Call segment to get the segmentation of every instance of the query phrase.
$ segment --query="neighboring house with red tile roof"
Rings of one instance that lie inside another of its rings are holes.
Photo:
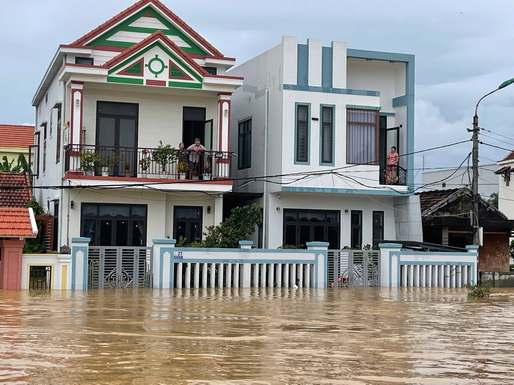
[[[18,125],[0,124],[0,161],[3,162],[3,157],[6,156],[9,161],[14,160],[14,165],[16,165],[17,158],[22,153],[28,161],[29,147],[34,144],[34,137],[35,127],[28,125]]]
[[[468,187],[458,189],[444,190],[438,190],[419,193],[423,230],[423,242],[459,247],[463,247],[473,244],[470,220],[470,213],[472,209],[472,192]],[[479,271],[509,271],[509,238],[514,225],[514,220],[510,220],[501,212],[486,201],[480,198],[478,214],[479,225],[483,230],[483,245],[479,247]]]
[[[36,238],[38,233],[35,218],[31,208],[12,208],[0,207],[0,238]]]
[[[19,174],[21,173],[0,172],[0,207],[25,207],[28,202],[32,199],[32,192],[28,173]]]
[[[514,150],[497,163],[499,169],[495,172],[498,176],[499,189],[498,194],[498,208],[510,219],[514,219],[514,180],[511,180],[514,173]]]

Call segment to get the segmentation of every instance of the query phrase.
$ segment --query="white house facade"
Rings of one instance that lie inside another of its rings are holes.
[[[225,73],[234,63],[236,59],[226,57],[157,0],[141,0],[74,42],[60,46],[51,62],[33,99],[36,110],[36,143],[38,150],[34,154],[36,197],[54,215],[57,245],[69,245],[72,237],[86,237],[91,239],[91,245],[145,246],[154,238],[186,238],[188,242],[201,239],[204,228],[222,221],[223,195],[232,190],[231,173],[231,159],[229,151],[231,95],[242,83],[242,78]],[[178,149],[181,141],[190,146],[198,137],[206,149],[195,155]],[[186,179],[181,179],[180,171],[185,171]]]
[[[514,172],[514,151],[513,151],[503,159],[497,163],[498,167],[497,171],[499,188],[498,193],[498,207],[500,211],[506,215],[508,219],[514,219],[514,182],[511,177]]]
[[[422,240],[418,198],[413,196],[414,106],[414,59],[412,55],[349,49],[344,42],[333,42],[330,47],[324,47],[319,39],[309,39],[307,44],[299,44],[295,37],[284,37],[279,45],[229,71],[232,76],[244,77],[244,84],[232,95],[231,136],[231,150],[238,155],[232,198],[238,201],[256,201],[262,203],[264,222],[262,232],[262,246],[273,248],[289,245],[304,245],[310,241],[327,241],[334,250],[347,246],[377,245],[382,240]],[[387,156],[392,146],[396,147],[399,159],[388,167]]]

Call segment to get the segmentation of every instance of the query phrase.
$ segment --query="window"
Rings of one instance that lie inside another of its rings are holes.
[[[362,211],[352,210],[351,213],[351,248],[357,248],[362,246]]]
[[[299,163],[305,162],[305,163],[309,161],[309,105],[301,104],[296,104],[296,115],[295,156],[295,161]]]
[[[57,108],[57,119],[56,140],[56,163],[60,163],[61,149],[61,129],[62,122],[61,113],[61,108]]]
[[[83,203],[81,209],[81,236],[86,237],[91,239],[90,245],[97,246],[146,246],[147,205],[107,204]]]
[[[215,67],[202,67],[206,72],[212,75],[217,75],[217,68]]]
[[[46,170],[46,166],[47,148],[47,134],[48,136],[47,129],[47,123],[45,123],[42,125],[43,135],[43,142],[42,161],[42,168],[43,174]]]
[[[348,137],[347,152],[347,162],[354,164],[376,164],[378,156],[378,128],[379,119],[378,110],[347,109],[347,133]]]
[[[238,123],[238,169],[245,169],[251,167],[252,137],[252,118]]]
[[[334,139],[334,107],[330,106],[321,106],[321,163],[324,164],[333,164],[334,162],[333,154],[334,148],[333,149]]]
[[[373,211],[373,236],[372,234],[373,240],[373,246],[378,246],[378,244],[384,240],[384,212],[382,211]]]
[[[84,57],[75,57],[75,64],[88,65],[94,65],[94,58]]]
[[[329,249],[338,249],[340,236],[340,216],[339,211],[331,210],[313,210],[291,209],[284,209],[283,232],[283,241],[284,245],[300,245],[305,246],[307,242],[316,241],[320,241],[329,242]]]

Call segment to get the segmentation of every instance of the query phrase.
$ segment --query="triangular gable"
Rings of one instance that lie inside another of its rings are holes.
[[[202,88],[203,78],[208,73],[164,35],[160,32],[156,32],[146,39],[107,62],[102,66],[108,69],[107,81],[109,82],[171,87],[196,88]]]
[[[72,45],[80,45],[94,47],[100,46],[105,47],[129,48],[141,42],[157,31],[161,32],[165,35],[186,53],[203,57],[208,56],[224,57],[223,55],[177,16],[157,0],[141,0],[94,30],[75,41]]]

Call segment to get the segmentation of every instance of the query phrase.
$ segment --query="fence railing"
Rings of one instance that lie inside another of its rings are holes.
[[[107,146],[75,145],[65,147],[65,171],[82,171],[89,175],[102,176],[166,178],[183,179],[200,179],[207,180],[219,178],[230,178],[231,152],[208,150],[196,153],[185,150],[174,149],[118,147]]]

